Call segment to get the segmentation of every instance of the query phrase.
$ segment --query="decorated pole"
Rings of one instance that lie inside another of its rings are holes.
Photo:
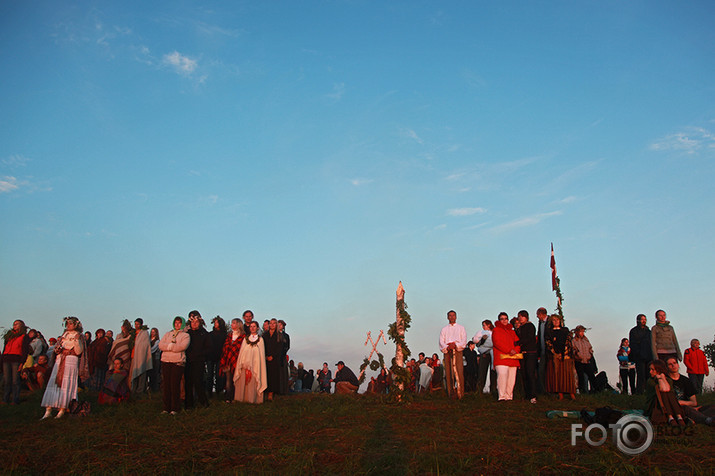
[[[405,290],[400,280],[396,293],[396,329],[399,336],[404,340],[404,333],[405,333],[403,320],[401,314],[401,309],[404,308],[404,300]],[[396,343],[396,351],[395,358],[397,366],[402,367],[404,366],[404,356],[401,344],[398,340]],[[403,306],[399,305],[402,303]]]
[[[396,346],[395,358],[390,369],[392,378],[390,386],[390,391],[388,395],[389,400],[396,403],[403,403],[408,400],[410,395],[408,389],[411,379],[411,375],[404,365],[405,359],[409,357],[410,351],[406,344],[404,336],[411,323],[411,317],[406,310],[407,306],[404,300],[405,290],[400,280],[396,294],[396,317],[395,322],[389,325],[388,334],[389,338],[395,342]]]
[[[557,301],[557,312],[562,321],[562,325],[564,325],[564,317],[562,307],[563,296],[560,289],[560,280],[557,274],[555,261],[555,257],[554,252],[553,243],[551,243],[551,258],[550,265],[552,273],[552,290],[556,293]]]

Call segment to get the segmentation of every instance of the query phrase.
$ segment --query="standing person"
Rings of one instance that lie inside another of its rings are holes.
[[[469,340],[466,348],[463,353],[466,364],[464,365],[465,387],[465,392],[474,392],[477,388],[478,366],[478,355],[475,349],[475,342]],[[419,373],[418,372],[420,385],[423,380],[421,374],[423,367],[420,363],[418,363]],[[429,376],[431,380],[431,371]]]
[[[332,374],[327,363],[328,362],[324,362],[322,369],[319,369],[317,379],[321,393],[331,393]]]
[[[135,395],[146,393],[147,389],[147,372],[151,370],[153,364],[151,350],[150,336],[148,331],[148,327],[144,325],[142,318],[137,318],[134,322],[135,327],[134,332],[134,347],[133,347],[129,378],[131,383],[131,393]]]
[[[521,368],[525,397],[530,403],[535,404],[537,401],[536,397],[537,385],[537,362],[538,344],[535,326],[529,320],[529,316],[527,310],[521,310],[518,314],[518,318],[520,325],[516,332],[519,340],[518,343],[524,358],[521,363]]]
[[[492,334],[494,327],[493,323],[489,319],[482,321],[482,329],[476,333],[472,340],[476,343],[479,354],[479,363],[477,389],[479,393],[483,393],[486,382],[487,376],[489,374],[490,386],[490,394],[497,395],[496,382],[496,373],[493,364],[493,349]]]
[[[246,336],[250,334],[250,323],[253,322],[254,316],[253,312],[250,310],[245,310],[242,315],[244,329],[244,333]],[[259,330],[259,336],[260,334],[260,328]]]
[[[225,376],[220,371],[220,362],[223,348],[226,340],[227,335],[226,322],[219,316],[217,316],[211,321],[213,328],[209,334],[210,344],[210,350],[208,354],[206,363],[207,369],[206,389],[209,399],[215,389],[217,395],[224,391],[226,380]]]
[[[546,369],[548,358],[546,346],[546,342],[548,339],[547,335],[550,330],[550,324],[546,308],[540,307],[536,312],[538,321],[537,326],[537,354],[538,358],[537,373],[537,394],[546,394],[545,385]]]
[[[675,357],[678,361],[682,361],[682,355],[674,329],[666,319],[666,312],[663,310],[657,310],[655,316],[656,320],[656,324],[651,330],[651,339],[653,358],[661,360],[664,362],[670,357]]]
[[[267,380],[266,399],[272,402],[274,394],[280,394],[280,375],[284,368],[281,364],[281,360],[283,356],[284,343],[281,334],[278,330],[278,320],[274,318],[269,321],[269,326],[268,331],[263,333],[263,338],[265,349]]]
[[[77,398],[77,391],[79,380],[89,378],[89,370],[82,326],[77,317],[66,317],[64,320],[65,330],[63,334],[58,340],[55,350],[57,357],[41,403],[46,410],[42,419],[50,418],[53,408],[59,409],[55,418],[61,418],[68,408],[71,401]]]
[[[509,401],[513,400],[513,390],[516,379],[516,372],[519,367],[519,361],[516,356],[520,351],[518,344],[518,338],[511,324],[507,313],[501,312],[498,316],[498,320],[492,334],[494,361],[497,377],[498,401]]]
[[[104,386],[105,376],[108,370],[108,365],[107,361],[111,346],[110,340],[106,337],[104,329],[99,328],[95,333],[95,338],[88,347],[88,358],[90,374],[93,387],[96,391],[100,391]]]
[[[161,374],[161,351],[159,347],[160,336],[158,328],[152,328],[150,331],[150,341],[152,361],[152,368],[148,373],[149,383],[149,387],[152,392],[157,392],[160,390]]]
[[[15,320],[11,329],[4,333],[4,348],[2,356],[2,361],[4,388],[4,403],[19,404],[19,400],[21,381],[20,371],[31,351],[30,344],[30,339],[27,334],[27,329],[23,320]]]
[[[108,355],[107,366],[113,365],[114,361],[118,358],[123,362],[123,368],[130,370],[131,368],[131,357],[134,344],[134,340],[131,325],[126,318],[121,325],[121,331],[115,340],[113,341],[112,346]]]
[[[163,413],[169,413],[175,416],[181,409],[181,380],[184,373],[185,365],[186,361],[185,352],[190,344],[190,336],[183,330],[184,326],[184,319],[180,316],[176,316],[173,320],[172,325],[172,329],[163,336],[159,343],[159,348],[161,351],[161,365],[163,388]]]
[[[190,327],[188,331],[190,342],[186,352],[186,362],[184,378],[185,394],[185,409],[194,409],[194,392],[195,392],[199,402],[203,407],[208,407],[209,403],[206,395],[204,382],[206,357],[210,349],[210,340],[209,335],[204,326],[205,324],[200,314],[196,309],[189,313],[189,323]]]
[[[285,331],[286,324],[284,320],[281,319],[277,321],[278,330],[283,343],[282,354],[280,360],[281,365],[280,378],[280,390],[279,394],[284,395],[288,394],[289,387],[290,373],[291,370],[286,363],[287,358],[290,347],[290,336]]]
[[[629,341],[631,349],[629,357],[631,362],[635,363],[636,379],[636,394],[642,394],[645,389],[645,384],[648,378],[647,366],[653,359],[651,337],[651,331],[647,324],[647,318],[644,313],[636,315],[636,326],[631,329],[629,333]]]
[[[264,393],[267,386],[266,361],[264,344],[264,340],[259,334],[259,328],[257,323],[252,321],[249,328],[250,335],[246,336],[241,345],[237,359],[233,378],[235,389],[235,400],[250,403],[263,403]]]
[[[591,393],[595,392],[595,380],[596,368],[593,353],[593,349],[589,340],[585,335],[586,328],[579,324],[574,330],[574,337],[572,341],[574,362],[578,377],[579,388],[580,394],[585,394],[589,392],[589,385]]]
[[[697,339],[691,339],[691,347],[685,350],[683,361],[686,367],[688,376],[695,388],[697,394],[702,394],[703,386],[704,377],[709,375],[709,366],[705,354],[700,348],[700,341]]]
[[[225,401],[229,403],[235,400],[235,390],[234,377],[236,364],[243,341],[245,337],[243,322],[238,317],[231,320],[231,330],[226,337],[222,350],[219,365],[219,371],[225,380],[226,384],[225,389]]]
[[[466,331],[462,325],[456,323],[457,315],[454,310],[450,310],[447,314],[448,325],[442,328],[439,338],[439,347],[445,357],[443,359],[445,371],[447,392],[450,397],[455,396],[461,400],[464,394],[463,358],[462,353],[467,344]]]
[[[547,367],[546,391],[550,393],[558,393],[559,400],[563,400],[563,393],[569,394],[574,401],[576,388],[574,375],[575,371],[574,362],[572,356],[572,341],[571,334],[568,328],[562,324],[562,320],[558,314],[553,314],[551,317],[552,327],[547,344],[549,359]]]
[[[634,395],[636,393],[635,376],[636,372],[635,369],[635,365],[630,359],[631,349],[629,343],[629,339],[623,338],[617,353],[617,357],[619,364],[619,371],[621,383],[621,394],[628,395],[628,385],[630,381],[631,394]]]

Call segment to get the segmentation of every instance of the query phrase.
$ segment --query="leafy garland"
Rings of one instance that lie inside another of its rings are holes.
[[[703,347],[704,354],[705,354],[709,362],[710,366],[715,368],[715,338],[714,336],[713,342],[708,344]]]
[[[407,368],[403,366],[398,366],[394,358],[390,369],[392,376],[388,398],[388,401],[392,403],[405,403],[413,394],[409,390],[412,379],[411,375]],[[406,310],[407,306],[403,299],[396,302],[396,309],[401,319],[403,333],[401,335],[396,322],[389,324],[388,335],[402,351],[403,359],[407,360],[411,353],[404,339],[404,335],[411,325],[411,316]]]
[[[563,313],[562,304],[564,300],[563,295],[560,288],[560,279],[557,275],[556,279],[556,287],[555,291],[557,299],[557,308],[556,310],[562,322],[562,326],[565,325],[565,321]]]
[[[377,352],[378,360],[373,360],[371,363],[366,356],[363,361],[360,367],[360,371],[361,375],[358,381],[360,386],[365,380],[366,376],[364,370],[369,366],[371,370],[376,371],[381,368],[385,367],[384,359],[383,355],[379,352]]]

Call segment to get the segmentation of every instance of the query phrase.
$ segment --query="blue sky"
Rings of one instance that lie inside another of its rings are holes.
[[[140,317],[165,333],[173,317],[197,308],[205,316],[235,317],[250,307],[258,319],[285,318],[293,341],[292,356],[311,367],[343,359],[356,370],[369,349],[363,346],[366,330],[376,334],[394,318],[394,290],[402,279],[414,323],[406,338],[413,351],[435,352],[447,310],[454,308],[472,336],[483,319],[556,305],[550,286],[549,243],[554,242],[568,326],[586,325],[602,366],[616,380],[615,350],[641,311],[653,322],[655,309],[666,309],[684,348],[692,337],[713,341],[715,174],[715,5],[711,2],[365,2],[361,1],[173,3],[163,8],[141,2],[5,2],[0,3],[0,312],[7,328],[16,317],[50,335],[60,333],[61,316],[78,315],[88,328],[118,328],[121,319]]]

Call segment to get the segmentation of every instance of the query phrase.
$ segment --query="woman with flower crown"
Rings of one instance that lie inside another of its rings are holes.
[[[258,324],[255,322],[250,322],[250,334],[246,337],[241,345],[234,372],[233,377],[235,388],[235,400],[251,403],[263,403],[263,394],[267,387],[266,363],[264,343],[262,338],[258,334]]]
[[[65,330],[55,346],[56,360],[42,400],[41,406],[45,407],[46,411],[42,419],[50,418],[53,408],[59,409],[55,418],[61,418],[67,410],[71,401],[77,398],[78,378],[84,380],[89,378],[88,362],[85,350],[86,346],[81,321],[76,317],[64,317]]]

